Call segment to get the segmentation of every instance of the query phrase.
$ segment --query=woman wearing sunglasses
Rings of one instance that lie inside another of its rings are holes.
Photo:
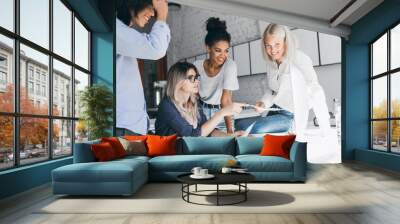
[[[199,82],[199,76],[196,67],[192,64],[185,62],[178,62],[169,69],[167,76],[168,77],[166,95],[159,105],[158,113],[155,125],[155,130],[157,135],[171,135],[176,134],[179,136],[228,136],[228,134],[215,128],[222,121],[225,116],[230,116],[240,113],[244,104],[238,103],[233,103],[214,113],[214,115],[207,120],[202,109],[198,104]],[[229,135],[240,136],[243,132],[239,131]]]

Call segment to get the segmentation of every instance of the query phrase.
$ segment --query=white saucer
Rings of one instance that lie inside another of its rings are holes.
[[[190,178],[197,179],[210,179],[215,177],[215,176],[211,174],[203,175],[196,175],[192,174],[191,176],[190,174]]]

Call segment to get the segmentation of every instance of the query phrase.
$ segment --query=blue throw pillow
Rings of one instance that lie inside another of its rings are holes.
[[[182,137],[180,144],[181,150],[181,154],[187,154],[191,155],[202,154],[219,154],[234,155],[235,151],[235,141],[234,137]]]
[[[237,155],[252,154],[259,154],[263,146],[263,137],[238,137],[237,139],[236,137],[237,144],[236,149],[236,153]]]
[[[92,140],[94,141],[90,141],[81,143],[76,143],[74,149],[73,157],[73,161],[74,163],[78,163],[95,162],[96,160],[94,155],[92,151],[91,150],[91,145],[94,144],[98,144],[102,141],[98,140]]]

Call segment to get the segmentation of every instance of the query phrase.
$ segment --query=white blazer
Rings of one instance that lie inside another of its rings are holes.
[[[125,128],[133,132],[141,134],[146,134],[148,129],[149,124],[144,95],[137,59],[146,59],[157,60],[163,57],[166,53],[170,40],[170,30],[166,22],[158,21],[155,22],[149,34],[141,33],[136,30],[125,25],[124,23],[117,19],[116,22],[116,52],[117,56],[116,63],[116,126],[119,128]]]
[[[267,63],[267,74],[266,81],[268,85],[261,100],[267,108],[275,104],[293,113],[294,115],[295,131],[299,138],[303,138],[304,132],[307,126],[309,109],[312,108],[319,122],[322,131],[325,133],[330,129],[329,118],[329,113],[327,108],[325,94],[319,82],[311,60],[308,56],[299,50],[297,50],[296,53],[291,61],[287,60],[283,61],[279,66],[275,63]]]

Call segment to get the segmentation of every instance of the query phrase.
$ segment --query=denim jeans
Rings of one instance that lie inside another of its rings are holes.
[[[278,111],[270,111],[267,116],[263,117],[262,116],[246,118],[236,120],[235,130],[244,130],[249,131],[249,134],[256,134],[273,133],[286,132],[290,130],[291,128],[294,116],[291,112],[284,110],[280,110]],[[252,130],[247,130],[249,128]]]
[[[218,111],[221,109],[213,108],[209,108],[202,105],[198,105],[202,107],[203,112],[207,119],[208,120]],[[216,128],[222,131],[226,132],[227,130],[225,122],[225,119],[223,119],[217,126]],[[234,127],[234,120],[232,116],[232,127]]]

